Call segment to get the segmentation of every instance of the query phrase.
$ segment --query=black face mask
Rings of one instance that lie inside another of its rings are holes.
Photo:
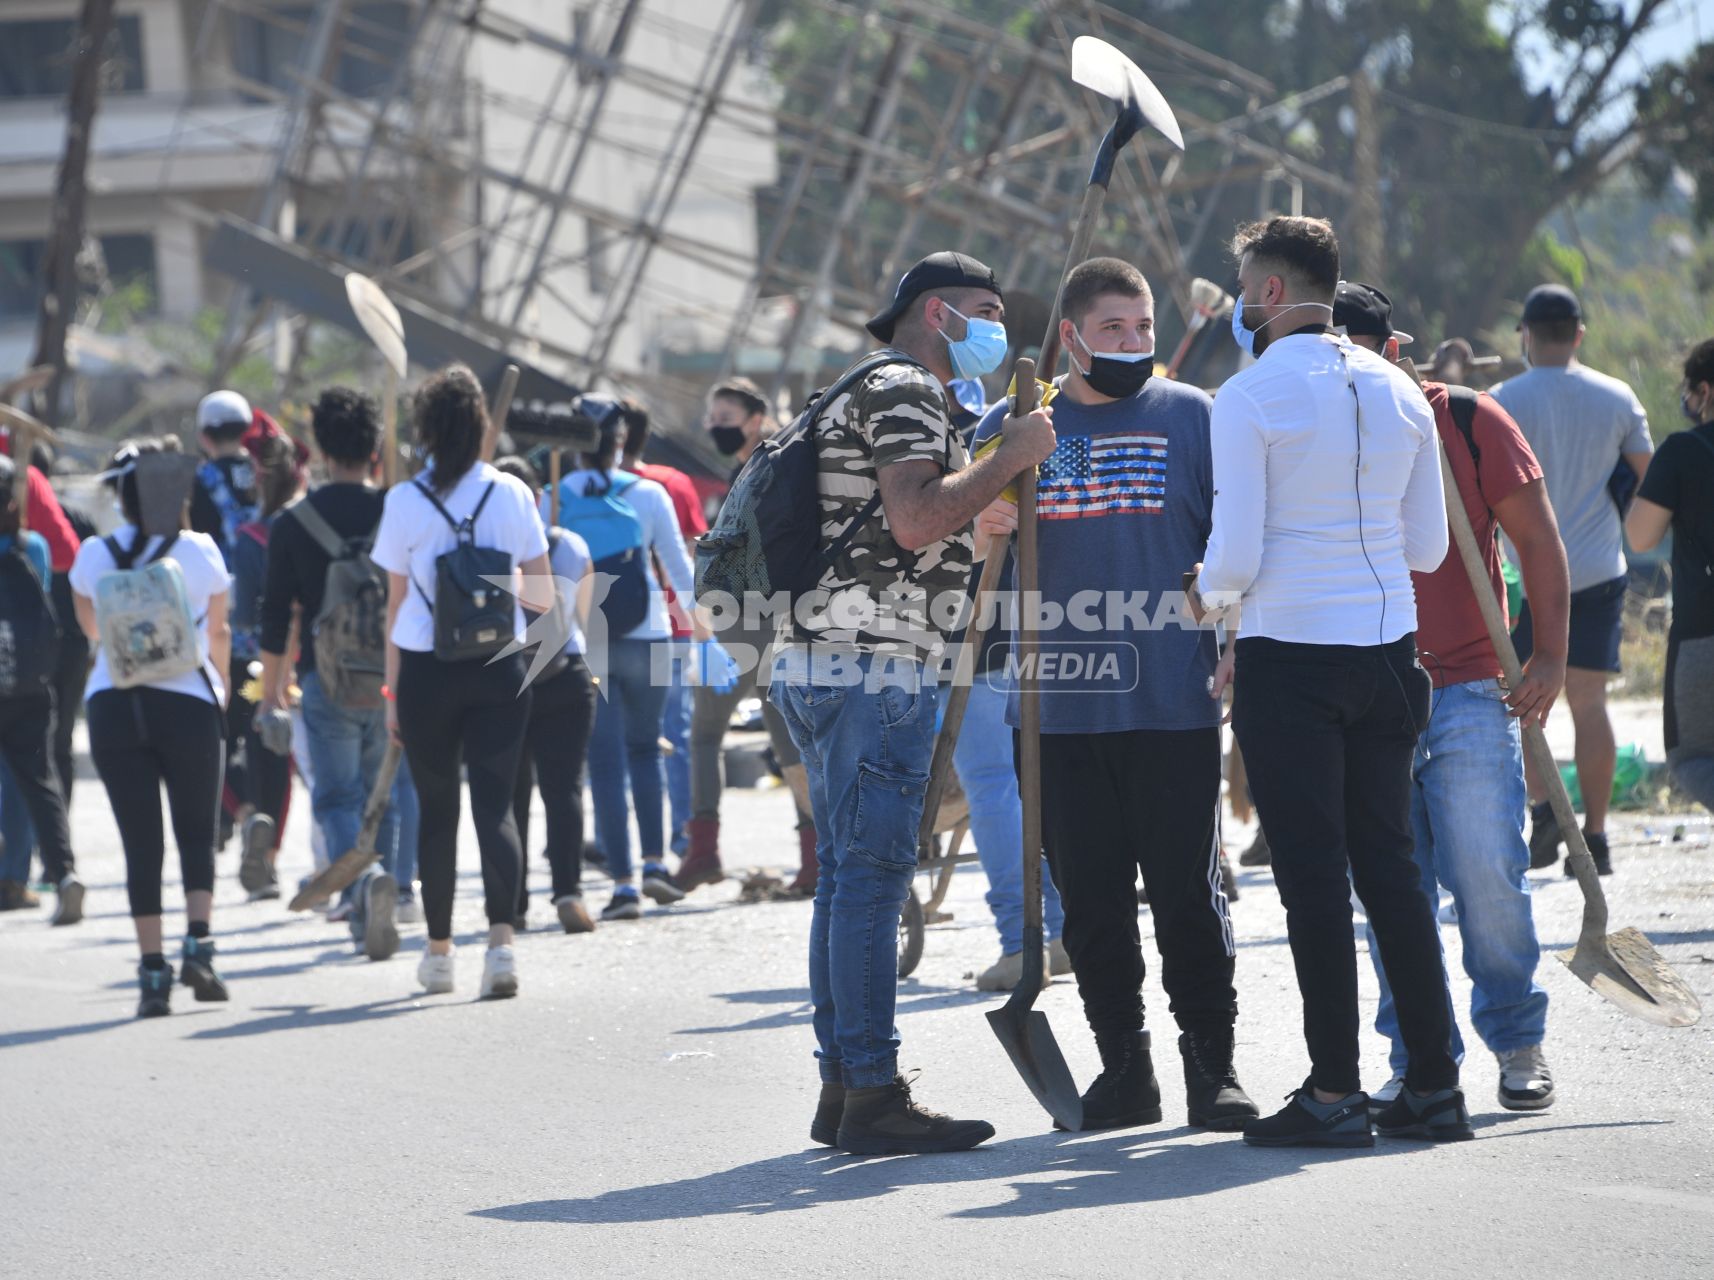
[[[746,442],[746,434],[742,426],[724,425],[714,425],[708,428],[709,434],[716,448],[725,456],[733,456],[743,448]]]
[[[1114,399],[1127,399],[1140,391],[1152,375],[1154,359],[1152,351],[1130,360],[1094,353],[1078,334],[1078,342],[1089,355],[1089,369],[1078,368],[1085,382],[1097,394]]]

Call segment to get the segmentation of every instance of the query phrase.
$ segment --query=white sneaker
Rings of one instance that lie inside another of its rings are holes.
[[[487,952],[478,997],[483,1000],[511,998],[517,995],[518,983],[513,948],[509,945],[491,946]]]
[[[1381,1088],[1368,1092],[1370,1114],[1384,1109],[1397,1099],[1404,1087],[1405,1082],[1403,1075],[1393,1075]]]
[[[395,912],[395,919],[398,924],[422,924],[425,918],[422,906],[419,900],[413,896],[409,898],[402,898],[398,901]]]
[[[1505,1109],[1517,1111],[1547,1110],[1554,1102],[1554,1085],[1551,1071],[1546,1062],[1540,1044],[1497,1054],[1500,1070],[1497,1099]]]
[[[448,994],[454,990],[454,957],[453,953],[439,954],[426,951],[419,963],[417,974],[418,982],[428,994]]]

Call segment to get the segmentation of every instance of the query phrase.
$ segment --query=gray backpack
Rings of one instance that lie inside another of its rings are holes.
[[[373,534],[353,539],[342,538],[306,497],[287,509],[329,558],[320,610],[309,628],[315,663],[324,693],[334,705],[349,710],[372,710],[381,707],[385,667],[387,580],[370,558]]]

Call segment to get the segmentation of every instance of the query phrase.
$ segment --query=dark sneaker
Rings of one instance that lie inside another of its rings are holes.
[[[1188,1107],[1188,1122],[1191,1126],[1226,1132],[1242,1130],[1246,1122],[1259,1117],[1259,1110],[1240,1085],[1235,1076],[1233,1034],[1229,1031],[1222,1033],[1187,1032],[1180,1035],[1178,1043],[1183,1061]]]
[[[1247,867],[1271,866],[1271,850],[1264,831],[1259,827],[1256,836],[1252,843],[1239,857],[1240,865]]]
[[[638,891],[633,886],[620,886],[615,888],[610,903],[601,911],[601,919],[604,921],[639,920],[642,913]]]
[[[838,1145],[838,1137],[845,1106],[846,1091],[842,1083],[822,1082],[817,1105],[810,1129],[810,1136],[813,1142],[830,1147]]]
[[[1552,866],[1558,859],[1562,834],[1549,803],[1530,806],[1531,820],[1531,830],[1528,844],[1531,869],[1541,869]]]
[[[265,814],[253,813],[243,823],[242,853],[238,873],[240,885],[254,901],[267,886],[273,876],[268,857],[276,842],[276,825],[274,819]]]
[[[1160,1089],[1152,1066],[1150,1035],[1145,1029],[1133,1032],[1097,1034],[1097,1045],[1103,1068],[1082,1097],[1082,1129],[1086,1131],[1154,1124],[1162,1119]]]
[[[85,887],[75,874],[68,873],[57,887],[55,908],[49,920],[51,926],[64,926],[82,922]]]
[[[140,964],[138,968],[140,995],[137,1016],[142,1019],[170,1015],[170,996],[175,974],[169,965],[158,969],[150,969]]]
[[[214,968],[216,947],[212,939],[185,937],[181,966],[182,982],[193,989],[195,999],[200,1002],[226,1002],[229,998],[228,990]]]
[[[0,911],[10,911],[36,908],[41,905],[41,900],[27,883],[19,881],[0,881]]]
[[[1392,1105],[1404,1087],[1404,1077],[1400,1074],[1394,1074],[1378,1089],[1368,1093],[1368,1103],[1371,1120]]]
[[[1370,1126],[1367,1095],[1358,1090],[1333,1103],[1324,1104],[1315,1100],[1310,1082],[1306,1080],[1304,1086],[1288,1095],[1287,1107],[1271,1116],[1247,1121],[1243,1127],[1244,1141],[1249,1145],[1276,1147],[1360,1148],[1374,1146],[1374,1134]]]
[[[1235,902],[1239,899],[1240,891],[1235,872],[1226,851],[1222,849],[1219,854],[1218,862],[1222,880],[1222,888],[1229,902]]]
[[[1423,1138],[1432,1141],[1467,1141],[1474,1137],[1461,1088],[1455,1087],[1437,1090],[1425,1095],[1415,1092],[1406,1085],[1393,1103],[1373,1118],[1375,1131],[1383,1136]]]
[[[1598,875],[1609,876],[1613,874],[1613,867],[1608,839],[1605,834],[1593,834],[1585,832],[1584,838]],[[1564,872],[1567,877],[1575,877],[1569,855],[1565,862]]]
[[[565,933],[592,933],[596,927],[580,895],[565,895],[555,900],[554,905],[560,922]]]
[[[393,875],[382,872],[369,877],[363,886],[363,933],[361,941],[364,954],[370,959],[377,961],[389,958],[398,951],[399,937],[396,921],[398,886]]]
[[[957,1120],[932,1111],[914,1102],[909,1083],[900,1075],[889,1086],[845,1090],[843,1115],[836,1136],[836,1146],[852,1155],[917,1154],[968,1150],[994,1136],[994,1127],[985,1121]]]
[[[670,874],[664,866],[658,863],[645,862],[642,872],[642,893],[658,904],[669,905],[680,901],[686,896],[685,891],[674,884]]]
[[[1496,1054],[1500,1068],[1498,1095],[1499,1103],[1508,1110],[1521,1111],[1545,1110],[1552,1106],[1555,1096],[1553,1078],[1539,1044]]]

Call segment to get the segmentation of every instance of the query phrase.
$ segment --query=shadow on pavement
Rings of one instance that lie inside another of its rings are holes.
[[[279,1031],[316,1028],[376,1020],[436,1007],[451,1007],[465,1002],[456,1000],[444,1005],[423,1004],[423,995],[416,994],[341,1008],[322,1008],[312,1005],[280,1006],[262,1010],[271,1015],[197,1031],[189,1039],[225,1039],[268,1034]]]
[[[63,1026],[0,1034],[0,1050],[21,1047],[68,1038],[113,1030],[130,1025],[162,1023],[169,1020],[151,1019],[140,1019],[132,1015]],[[177,1019],[219,1013],[219,1008],[205,1005],[176,1011],[170,1017]]]
[[[674,1033],[680,1035],[706,1035],[748,1030],[766,1030],[809,1025],[813,1019],[808,988],[790,988],[771,991],[727,993],[716,998],[733,1003],[782,1003],[792,1007],[734,1024],[681,1029]],[[968,986],[931,986],[908,978],[900,984],[895,1016],[902,1017],[931,1008],[943,1008],[969,1004],[991,1003],[1003,997],[1004,993],[979,992]]]

